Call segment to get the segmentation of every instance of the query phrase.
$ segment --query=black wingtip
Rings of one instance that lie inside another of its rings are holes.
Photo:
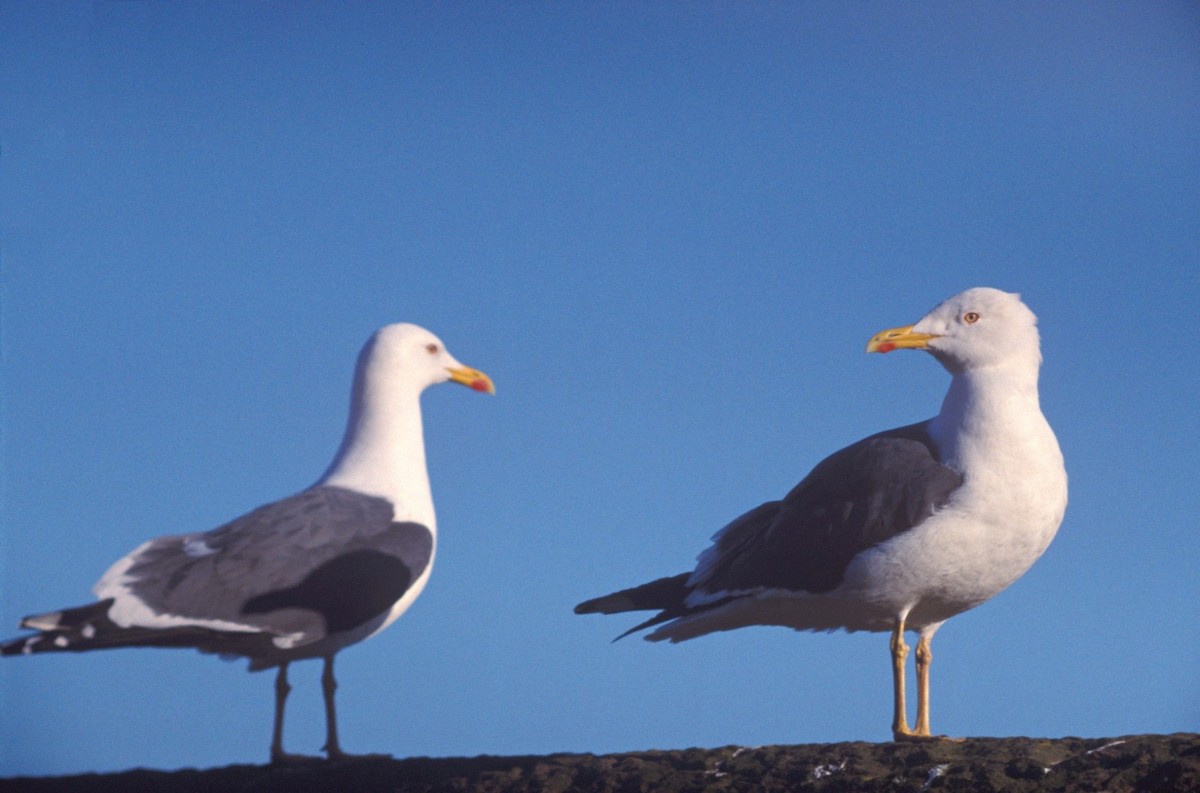
[[[636,626],[620,634],[612,639],[610,643],[615,643],[625,638],[639,630],[641,626]]]
[[[584,601],[573,608],[576,614],[600,613],[611,614],[632,611],[654,611],[676,609],[681,607],[689,591],[687,583],[692,573],[683,573],[677,575],[658,579],[644,584]]]
[[[33,637],[26,636],[6,641],[0,644],[0,656],[12,656],[28,654],[26,648]]]
[[[608,595],[582,602],[576,605],[573,610],[574,614],[615,613],[606,608],[606,603],[610,600],[612,596]]]

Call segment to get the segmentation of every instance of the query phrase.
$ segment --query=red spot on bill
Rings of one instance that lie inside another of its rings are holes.
[[[883,353],[888,353],[896,349],[896,345],[892,342],[883,342],[877,348],[878,352]]]

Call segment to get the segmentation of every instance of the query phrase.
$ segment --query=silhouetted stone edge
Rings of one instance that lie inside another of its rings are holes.
[[[1200,790],[1200,734],[1181,733],[1170,735],[1141,735],[1099,739],[968,739],[964,741],[915,744],[851,742],[847,743],[634,752],[608,755],[483,756],[471,758],[375,758],[291,766],[233,766],[204,770],[158,771],[139,769],[114,774],[0,779],[0,791],[40,793],[161,793],[181,791],[236,791],[248,793],[343,791],[358,793],[558,793],[575,790],[590,793],[737,791],[889,792],[959,791],[1016,793],[1023,791],[1183,793]]]

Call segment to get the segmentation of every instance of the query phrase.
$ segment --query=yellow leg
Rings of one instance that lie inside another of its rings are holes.
[[[893,671],[894,703],[894,715],[892,729],[895,740],[903,740],[913,735],[908,726],[906,711],[905,683],[906,661],[909,650],[903,636],[905,627],[904,618],[900,616],[895,624],[890,641],[890,647]]]
[[[917,713],[914,731],[916,736],[925,737],[932,737],[929,713],[929,675],[932,658],[931,645],[931,635],[923,632],[917,645],[915,658],[917,677]]]
[[[915,656],[917,683],[917,709],[916,720],[913,730],[904,732],[894,732],[895,740],[918,741],[940,741],[944,740],[955,741],[960,740],[941,735],[934,735],[931,730],[930,721],[930,671],[932,660],[931,641],[934,633],[941,623],[922,628],[916,649]]]

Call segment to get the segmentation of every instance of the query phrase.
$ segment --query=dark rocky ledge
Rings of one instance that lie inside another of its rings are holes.
[[[858,792],[988,791],[1137,791],[1145,793],[1200,791],[1200,734],[1185,733],[1097,739],[974,739],[926,744],[848,743],[633,752],[613,755],[565,754],[508,757],[371,759],[286,766],[233,766],[203,770],[156,771],[140,769],[104,775],[2,779],[0,791],[43,793],[138,793],[196,791],[259,793],[325,791],[364,793],[493,793],[582,791],[600,793],[732,791],[852,791]]]

